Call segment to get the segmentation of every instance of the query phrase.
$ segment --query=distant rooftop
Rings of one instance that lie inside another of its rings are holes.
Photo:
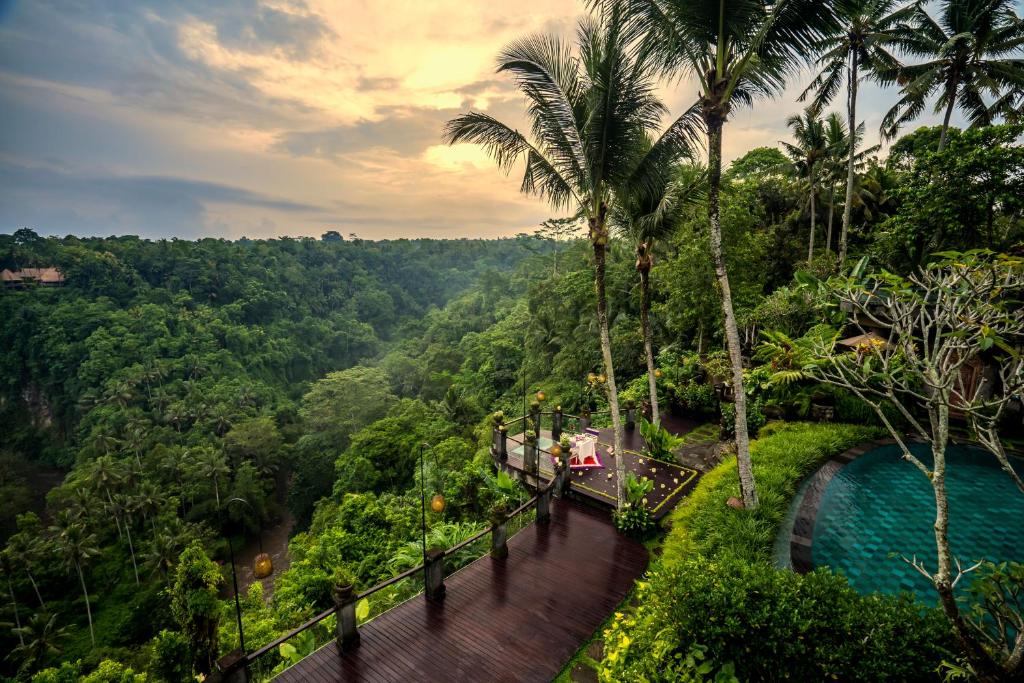
[[[47,267],[45,268],[26,268],[13,271],[9,269],[3,269],[0,273],[0,277],[5,287],[16,287],[33,282],[48,286],[62,285],[65,279],[62,273],[55,267]]]

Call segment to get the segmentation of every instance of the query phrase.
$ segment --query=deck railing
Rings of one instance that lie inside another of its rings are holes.
[[[503,517],[501,522],[488,526],[466,539],[448,549],[428,549],[425,555],[427,561],[358,593],[350,590],[340,590],[334,595],[336,604],[267,644],[222,665],[224,680],[232,682],[259,681],[267,680],[278,673],[274,670],[281,662],[271,656],[282,645],[306,633],[325,629],[317,627],[328,626],[343,653],[358,645],[359,637],[356,607],[362,601],[386,589],[396,586],[420,573],[425,573],[423,591],[427,600],[436,601],[444,600],[445,557],[450,557],[490,535],[490,556],[498,558],[508,557],[507,540],[530,523],[533,511],[537,512],[534,520],[541,524],[549,522],[552,495],[561,495],[564,478],[556,477],[526,501]]]

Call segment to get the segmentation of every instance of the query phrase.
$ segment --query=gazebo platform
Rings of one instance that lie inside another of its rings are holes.
[[[624,436],[624,454],[626,471],[634,473],[638,478],[645,477],[654,482],[654,487],[647,497],[647,503],[654,519],[661,519],[695,486],[700,474],[697,470],[679,465],[662,463],[643,454],[644,443],[638,428],[633,430],[626,430]],[[598,432],[598,453],[603,464],[601,468],[575,469],[571,471],[570,493],[596,502],[605,506],[615,506],[617,499],[616,455],[612,455],[615,434],[611,428],[595,428]],[[510,470],[525,478],[524,461],[523,432],[508,435],[507,442],[508,460],[498,464]],[[554,464],[550,454],[546,452],[552,436],[551,430],[541,430],[538,444],[541,448],[539,456],[541,478],[545,483],[554,477]],[[671,424],[666,424],[667,428],[674,431]]]

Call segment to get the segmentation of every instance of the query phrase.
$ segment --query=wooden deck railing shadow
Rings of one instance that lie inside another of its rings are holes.
[[[275,670],[283,661],[273,656],[281,645],[324,626],[330,627],[334,639],[343,653],[357,646],[359,637],[356,607],[361,601],[424,572],[423,589],[386,607],[381,613],[423,593],[427,600],[438,601],[444,598],[445,559],[482,540],[489,535],[491,539],[489,554],[496,558],[505,558],[508,554],[507,540],[534,521],[544,523],[550,519],[551,499],[553,495],[561,495],[567,483],[566,477],[556,476],[526,501],[504,516],[504,521],[485,528],[450,548],[426,550],[426,561],[358,593],[351,590],[338,590],[334,596],[336,604],[313,617],[302,624],[250,653],[226,657],[221,661],[222,679],[231,683],[268,680],[280,672]],[[317,649],[323,644],[315,641]]]

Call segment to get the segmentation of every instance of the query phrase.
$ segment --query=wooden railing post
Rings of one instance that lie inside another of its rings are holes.
[[[492,456],[496,457],[503,462],[507,461],[508,454],[507,449],[507,427],[503,424],[492,427]]]
[[[490,553],[491,557],[499,559],[507,558],[508,554],[507,539],[507,518],[503,517],[501,521],[492,526],[491,533],[491,548]]]
[[[626,410],[626,429],[631,431],[635,429],[636,423],[636,410],[635,406],[628,406]]]
[[[356,602],[353,586],[344,586],[335,588],[334,597],[336,608],[336,641],[340,650],[344,652],[351,650],[358,646],[360,641],[355,610]]]
[[[571,470],[569,466],[569,453],[564,449],[561,454],[556,475],[556,482],[554,488],[555,495],[560,498],[564,497],[568,492],[571,481]]]
[[[583,412],[579,417],[579,429],[580,433],[585,432],[587,428],[589,428],[591,424],[591,417],[589,412]]]
[[[537,479],[539,471],[539,460],[536,440],[524,439],[524,470],[526,474]]]
[[[550,504],[552,487],[548,487],[538,492],[536,504],[536,522],[542,524],[547,524],[550,520]]]
[[[434,548],[427,551],[426,555],[424,568],[425,576],[425,591],[427,599],[434,602],[439,602],[443,600],[445,596],[446,590],[444,583],[444,561],[445,553],[443,549]]]
[[[563,426],[563,415],[561,406],[556,406],[552,414],[552,440],[556,443],[558,443],[561,437]]]

